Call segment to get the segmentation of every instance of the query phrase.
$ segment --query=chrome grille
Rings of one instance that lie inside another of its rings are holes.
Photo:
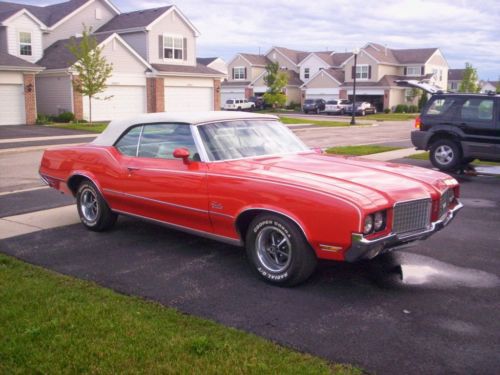
[[[442,195],[440,199],[439,214],[438,218],[440,218],[445,214],[448,209],[450,202],[453,197],[454,193],[452,189],[447,189]]]
[[[422,199],[406,202],[399,202],[395,204],[393,212],[393,233],[400,234],[407,234],[418,231],[424,230],[430,227],[431,217],[431,210],[432,204],[431,199]]]

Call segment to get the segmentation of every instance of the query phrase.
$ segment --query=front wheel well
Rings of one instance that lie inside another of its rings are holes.
[[[305,232],[301,225],[295,220],[287,215],[273,210],[265,209],[250,209],[243,212],[236,218],[235,225],[236,229],[239,234],[242,241],[244,242],[246,241],[246,237],[250,224],[254,218],[262,214],[272,214],[280,216],[284,218],[292,221],[298,228],[303,235],[305,239],[309,242]]]

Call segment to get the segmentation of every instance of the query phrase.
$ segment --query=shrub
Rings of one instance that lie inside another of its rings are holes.
[[[404,104],[398,104],[395,109],[394,112],[397,113],[408,113],[408,106]]]
[[[385,108],[387,109],[384,109],[384,113],[386,114],[390,113],[391,110],[389,108]]]
[[[280,93],[274,94],[266,92],[263,96],[263,99],[265,103],[274,108],[280,108],[284,106],[286,102],[286,97],[284,94]]]
[[[408,113],[415,113],[419,112],[418,106],[416,105],[409,105],[408,108]]]
[[[36,123],[37,125],[41,125],[48,124],[51,122],[49,116],[42,114],[38,114],[37,116]]]
[[[74,120],[75,119],[75,115],[71,112],[63,112],[57,116],[57,121],[59,122],[68,123]]]

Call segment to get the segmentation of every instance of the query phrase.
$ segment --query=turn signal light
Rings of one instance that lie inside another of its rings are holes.
[[[420,117],[416,117],[414,127],[419,130],[421,129],[421,119]]]

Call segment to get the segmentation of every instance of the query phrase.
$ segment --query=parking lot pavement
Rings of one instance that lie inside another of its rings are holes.
[[[0,251],[59,272],[92,281],[126,294],[142,296],[191,314],[201,316],[269,338],[282,344],[338,362],[351,363],[381,374],[496,374],[500,365],[500,324],[498,318],[500,307],[500,259],[498,255],[500,212],[500,179],[484,177],[461,177],[464,208],[457,219],[446,229],[414,248],[384,256],[375,261],[356,264],[323,262],[310,281],[296,288],[277,288],[260,281],[249,268],[243,250],[128,218],[120,218],[114,230],[104,233],[87,232],[80,224],[40,231],[5,240],[0,243]]]

